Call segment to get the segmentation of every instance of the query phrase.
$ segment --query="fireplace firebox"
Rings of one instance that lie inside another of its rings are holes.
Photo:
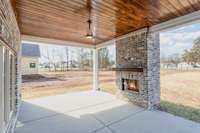
[[[128,79],[124,79],[123,77],[122,82],[122,89],[123,91],[128,90],[132,91],[139,92],[139,85],[138,80]]]

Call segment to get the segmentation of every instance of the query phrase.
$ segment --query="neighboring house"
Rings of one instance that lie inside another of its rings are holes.
[[[178,68],[183,69],[190,69],[194,68],[195,69],[199,69],[200,68],[200,64],[196,63],[197,64],[189,64],[186,62],[182,62],[178,64]]]
[[[178,64],[178,68],[181,69],[185,69],[194,68],[194,65],[189,64],[186,62],[182,62]]]
[[[167,61],[163,62],[165,61],[161,61],[160,67],[163,68],[169,68],[167,69],[177,68],[177,65]]]
[[[200,68],[200,65],[199,64],[195,64],[195,66],[193,63],[193,65],[186,62],[181,62],[177,64],[177,65],[170,62],[161,62],[160,66],[161,68],[176,69],[181,69],[185,70],[190,69],[195,69]]]
[[[39,60],[40,54],[40,50],[39,45],[31,44],[24,44],[26,43],[22,44],[22,57],[21,61],[22,71],[22,75],[38,74]]]

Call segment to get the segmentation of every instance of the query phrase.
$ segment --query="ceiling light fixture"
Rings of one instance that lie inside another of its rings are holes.
[[[89,27],[87,35],[86,34],[86,38],[91,39],[93,38],[93,34],[91,29],[91,25],[92,21],[90,19],[86,22],[88,22],[88,27],[89,25],[88,29]]]
[[[91,39],[93,38],[93,35],[92,34],[88,34],[87,33],[86,38]]]

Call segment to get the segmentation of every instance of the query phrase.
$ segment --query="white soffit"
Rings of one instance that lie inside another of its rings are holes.
[[[22,35],[21,38],[22,42],[38,43],[45,44],[59,45],[68,46],[78,47],[89,48],[95,48],[95,46],[93,45],[86,44],[82,43],[78,43],[69,41],[66,41],[54,39],[44,38],[38,37],[27,35]]]
[[[200,22],[200,10],[180,17],[164,22],[153,26],[151,28],[150,26],[150,31],[153,32],[157,32],[164,31],[172,29],[177,28],[188,25],[195,23]]]

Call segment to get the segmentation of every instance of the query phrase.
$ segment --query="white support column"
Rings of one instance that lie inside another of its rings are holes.
[[[98,71],[98,49],[94,48],[96,49],[93,49],[93,89],[94,91],[98,90],[99,86],[99,82],[98,73],[99,69]]]

